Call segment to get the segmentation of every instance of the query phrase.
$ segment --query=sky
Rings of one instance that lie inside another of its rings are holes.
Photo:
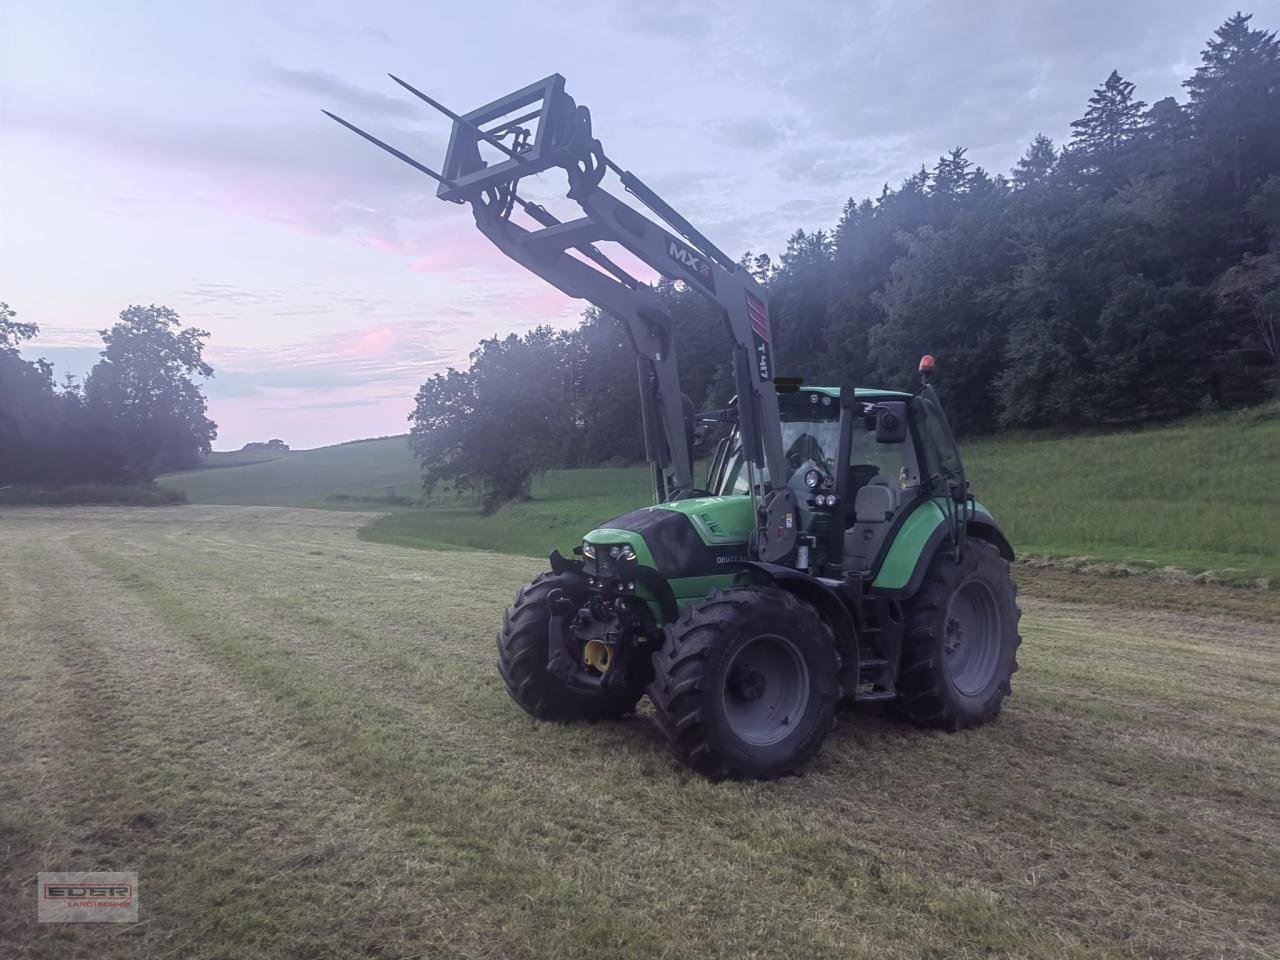
[[[1007,171],[1039,131],[1063,143],[1092,90],[1117,68],[1148,103],[1181,93],[1208,36],[1239,4],[1209,0],[1021,2],[636,2],[632,0],[454,3],[225,2],[196,4],[7,1],[0,8],[0,298],[42,331],[23,353],[49,358],[61,372],[86,373],[101,346],[99,334],[128,304],[166,304],[209,334],[206,355],[217,373],[205,386],[221,450],[278,436],[297,449],[405,431],[417,386],[434,373],[463,364],[478,339],[549,325],[571,327],[585,308],[514,265],[481,237],[465,208],[435,200],[434,183],[334,124],[319,111],[328,108],[439,168],[450,124],[386,78],[391,71],[462,112],[558,71],[577,101],[588,105],[606,154],[647,181],[724,251],[777,253],[795,229],[831,228],[847,199],[876,195],[957,144],[991,172]],[[1280,0],[1249,5],[1256,26],[1280,28]]]

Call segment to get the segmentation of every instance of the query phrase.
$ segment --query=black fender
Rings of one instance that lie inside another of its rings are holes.
[[[986,541],[997,547],[1002,558],[1011,563],[1015,560],[1015,555],[1010,543],[994,520],[988,515],[979,513],[967,521],[966,529],[969,536]]]
[[[548,560],[553,573],[558,574],[573,573],[571,574],[583,575],[583,561],[579,560],[573,560],[563,557],[557,549],[550,554]]]
[[[855,620],[846,603],[835,589],[820,579],[796,569],[759,561],[740,561],[731,566],[741,570],[755,582],[766,582],[789,592],[812,605],[832,631],[841,663],[841,678],[852,678],[851,682],[843,685],[850,691],[857,680],[859,667],[859,641]]]

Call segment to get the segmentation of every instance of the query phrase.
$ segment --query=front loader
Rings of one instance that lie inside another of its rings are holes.
[[[639,419],[652,476],[654,502],[586,533],[573,558],[551,553],[549,570],[519,591],[497,635],[498,668],[514,701],[538,719],[561,722],[605,720],[629,714],[647,694],[657,725],[678,757],[706,776],[766,779],[797,771],[817,752],[833,723],[838,700],[888,701],[917,724],[954,730],[985,723],[999,713],[1016,667],[1019,611],[1010,570],[1013,552],[991,514],[971,494],[958,447],[929,379],[934,359],[923,358],[918,392],[815,386],[776,376],[766,290],[640,180],[608,158],[592,132],[590,113],[565,92],[563,77],[554,75],[460,116],[398,78],[393,80],[452,119],[444,165],[438,172],[331,113],[333,119],[436,180],[440,199],[470,205],[478,229],[502,252],[571,297],[587,300],[620,322],[637,357]],[[668,280],[680,281],[718,306],[729,341],[737,397],[725,409],[696,415],[680,391],[672,323],[659,296],[599,246],[611,242]],[[523,179],[562,170],[577,214],[564,222],[516,192]],[[702,488],[694,484],[694,436],[699,429],[720,434]],[[649,214],[603,187],[610,174]]]

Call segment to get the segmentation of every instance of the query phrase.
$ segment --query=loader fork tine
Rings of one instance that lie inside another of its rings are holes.
[[[442,175],[380,139],[327,110],[321,110],[324,114],[348,129],[440,183],[453,187],[453,183]],[[640,283],[626,271],[592,245],[587,245],[580,249],[589,258],[632,289],[637,289]],[[560,221],[539,205],[520,197],[513,192],[513,200],[544,226],[558,224]]]
[[[455,186],[452,182],[437,172],[409,156],[403,152],[327,110],[321,110],[324,114],[348,129],[440,183],[450,187]]]

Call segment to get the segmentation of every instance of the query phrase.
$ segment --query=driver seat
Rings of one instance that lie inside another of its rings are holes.
[[[879,468],[872,464],[854,464],[849,467],[849,490],[848,495],[856,498],[856,493],[879,475]]]
[[[880,475],[857,491],[854,507],[855,523],[845,532],[844,545],[844,568],[847,573],[862,573],[871,569],[892,526],[892,522],[901,504],[901,490],[885,478]]]

